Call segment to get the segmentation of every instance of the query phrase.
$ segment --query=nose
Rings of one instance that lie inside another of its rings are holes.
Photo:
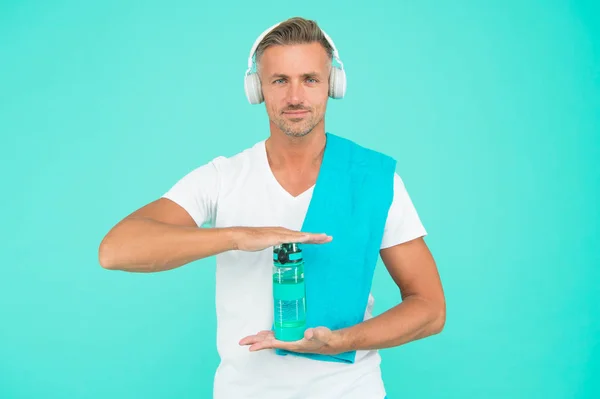
[[[301,83],[296,80],[292,80],[288,86],[287,97],[287,102],[290,104],[300,104],[303,100],[304,89]]]

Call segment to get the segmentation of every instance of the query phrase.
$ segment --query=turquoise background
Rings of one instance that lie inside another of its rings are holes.
[[[337,44],[349,77],[347,99],[330,102],[326,129],[392,155],[430,235],[427,240],[438,262],[448,301],[447,326],[441,335],[381,352],[388,398],[600,398],[600,300],[597,293],[600,274],[600,6],[594,1],[419,1],[351,3],[338,1],[238,2],[18,1],[0,2],[0,155],[2,171],[2,265],[0,273],[0,398],[209,398],[218,357],[215,349],[214,258],[161,274],[131,274],[102,270],[97,261],[97,246],[108,229],[126,214],[161,195],[183,175],[217,155],[232,155],[269,134],[264,106],[250,106],[245,99],[242,83],[250,45],[265,28],[280,20],[297,15],[316,19]],[[399,292],[380,263],[374,283],[377,314],[399,302]]]

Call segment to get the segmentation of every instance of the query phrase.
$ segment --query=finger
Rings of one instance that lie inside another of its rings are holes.
[[[305,330],[304,334],[304,338],[307,340],[312,340],[314,336],[314,329],[310,328],[306,330]]]
[[[253,336],[249,336],[245,337],[239,341],[239,345],[251,345],[261,341],[265,339],[264,337],[257,335],[251,335]]]
[[[263,339],[254,343],[249,347],[249,351],[253,351],[252,352],[260,350],[269,349],[273,349],[277,343],[277,342],[278,341],[273,338],[269,337],[263,337]]]
[[[262,341],[256,343],[250,346],[249,350],[253,352],[256,351],[268,349],[278,349],[294,351],[294,350],[298,350],[298,343],[296,343],[301,341],[293,342],[288,342],[280,341],[272,337],[269,337]]]
[[[287,238],[285,238],[286,242],[293,241],[304,243],[323,243],[331,241],[332,237],[326,234],[322,233],[299,233],[299,235],[293,235]]]
[[[329,340],[329,330],[325,329],[321,327],[316,327],[318,328],[310,328],[305,331],[304,335],[305,339],[312,342],[319,341],[325,343]]]
[[[250,345],[264,340],[268,338],[271,338],[273,334],[272,331],[265,330],[258,333],[254,335],[252,335],[245,337],[239,341],[240,346],[241,345]]]
[[[286,228],[279,228],[273,232],[277,232],[280,236],[280,243],[297,242],[325,242],[329,241],[333,238],[325,233],[318,233],[304,232],[295,230],[291,230]]]
[[[332,241],[333,238],[331,236],[327,235],[323,234],[325,235],[312,235],[305,243],[319,244],[326,243]]]

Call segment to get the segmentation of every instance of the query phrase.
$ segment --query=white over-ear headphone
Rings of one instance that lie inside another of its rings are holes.
[[[251,104],[261,104],[264,100],[261,88],[261,83],[259,77],[255,72],[251,73],[254,54],[258,46],[264,37],[281,23],[278,23],[263,32],[256,40],[250,52],[248,60],[248,68],[245,74],[244,81],[246,97]],[[339,67],[332,65],[329,80],[329,97],[336,99],[340,99],[344,97],[346,90],[346,77],[344,68],[335,45],[329,36],[321,29],[323,34],[333,49],[333,58],[339,63]]]

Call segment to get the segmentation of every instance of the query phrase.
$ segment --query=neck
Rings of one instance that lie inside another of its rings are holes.
[[[303,169],[320,163],[324,151],[326,140],[324,129],[315,128],[312,132],[302,137],[290,137],[279,131],[272,131],[271,136],[267,139],[265,144],[267,153],[271,166],[279,168],[292,169]]]

